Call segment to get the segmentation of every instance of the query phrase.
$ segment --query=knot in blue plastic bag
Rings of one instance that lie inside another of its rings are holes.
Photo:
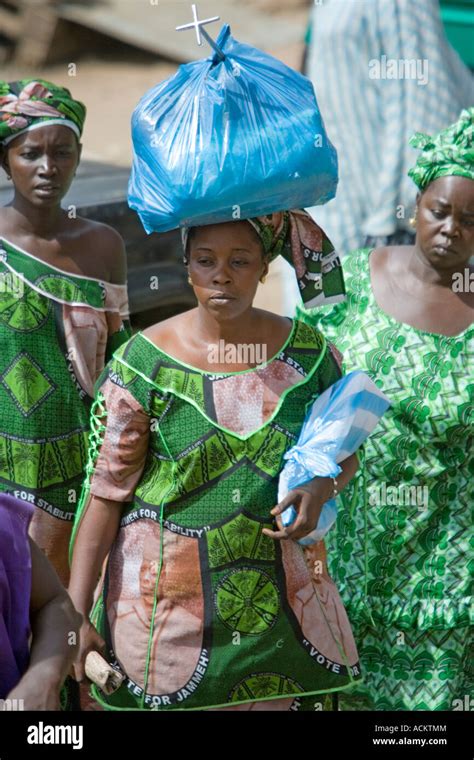
[[[297,485],[313,478],[315,472],[321,477],[335,477],[340,473],[341,469],[334,461],[332,456],[322,451],[310,451],[305,445],[301,446],[295,445],[285,453],[283,458],[289,461],[285,468],[286,472],[286,483],[289,490]]]
[[[129,206],[138,213],[146,232],[161,232],[184,226],[202,225],[248,218],[278,211],[322,204],[334,198],[337,184],[337,153],[327,137],[311,81],[266,53],[237,41],[230,35],[230,26],[224,25],[216,42],[225,55],[223,60],[218,54],[181,66],[175,75],[153,88],[141,99],[132,116],[133,165],[129,185]]]
[[[297,443],[283,455],[286,462],[280,474],[278,489],[278,503],[293,489],[316,477],[336,477],[341,471],[339,464],[360,448],[390,405],[388,400],[368,375],[361,371],[356,370],[341,378],[323,392],[315,401],[306,416]],[[333,525],[337,516],[336,500],[332,499],[323,505],[318,522],[314,529],[297,542],[302,545],[310,545],[322,539]],[[295,507],[291,505],[281,513],[282,524],[286,527],[295,521],[297,514]]]

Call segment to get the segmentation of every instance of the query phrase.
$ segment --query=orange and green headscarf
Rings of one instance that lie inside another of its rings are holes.
[[[422,191],[432,182],[439,177],[457,175],[474,180],[474,106],[462,111],[456,122],[432,137],[423,133],[415,133],[409,140],[411,146],[423,149],[415,165],[408,173],[418,187]]]
[[[308,309],[339,302],[345,299],[345,286],[340,258],[328,237],[307,212],[303,210],[280,211],[267,215],[247,219],[257,233],[262,243],[265,258],[271,261],[281,254],[295,270],[303,305]],[[182,228],[182,239],[185,252],[190,228]]]
[[[73,130],[79,139],[82,133],[86,112],[85,106],[80,102],[73,99],[68,89],[41,79],[24,79],[13,82],[0,81],[0,146],[5,146],[18,136],[30,130],[49,124],[58,124],[68,127]]]

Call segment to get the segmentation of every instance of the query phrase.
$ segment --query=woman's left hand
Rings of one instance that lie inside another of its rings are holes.
[[[317,477],[301,486],[291,490],[281,502],[271,510],[271,514],[275,516],[279,530],[275,531],[266,528],[261,531],[266,535],[277,540],[291,539],[296,540],[303,538],[316,528],[323,505],[333,496],[333,478]],[[297,512],[297,518],[288,526],[284,528],[279,515],[292,504]]]

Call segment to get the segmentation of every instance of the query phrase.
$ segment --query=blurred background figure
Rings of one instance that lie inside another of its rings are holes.
[[[474,104],[474,77],[447,39],[437,0],[361,0],[349,3],[345,0],[315,0],[310,27],[310,38],[305,73],[313,82],[328,134],[338,152],[340,177],[336,198],[323,207],[313,207],[310,212],[327,233],[336,248],[343,255],[363,245],[408,244],[413,242],[414,232],[410,224],[415,202],[416,188],[406,173],[416,158],[416,150],[408,145],[409,137],[416,131],[433,133],[453,122],[462,109]],[[474,6],[464,0],[444,1],[444,6],[464,6],[466,21],[474,14]]]
[[[77,648],[77,636],[81,618],[74,608],[54,569],[35,543],[28,536],[28,528],[34,507],[26,502],[5,494],[0,494],[0,700],[8,698],[12,709],[39,710],[60,710],[60,690],[68,672]]]

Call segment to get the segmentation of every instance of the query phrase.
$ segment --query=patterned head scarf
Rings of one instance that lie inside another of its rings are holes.
[[[71,94],[68,89],[60,87],[41,79],[25,79],[10,83],[0,80],[0,146],[5,146],[18,136],[30,130],[49,124],[58,124],[68,127],[73,130],[79,139],[82,133],[86,112],[85,106],[80,102],[72,99]]]
[[[271,261],[281,254],[295,270],[303,303],[306,308],[312,308],[345,300],[344,281],[340,259],[328,237],[307,212],[302,210],[293,210],[274,213],[269,215],[247,219],[259,236],[262,243],[265,258]],[[182,228],[183,245],[185,252],[190,228]]]
[[[432,181],[440,177],[456,175],[466,177],[474,180],[474,106],[462,111],[456,122],[432,137],[423,133],[415,133],[410,139],[410,144],[414,147],[421,148],[422,152],[413,168],[408,173],[422,192]]]

